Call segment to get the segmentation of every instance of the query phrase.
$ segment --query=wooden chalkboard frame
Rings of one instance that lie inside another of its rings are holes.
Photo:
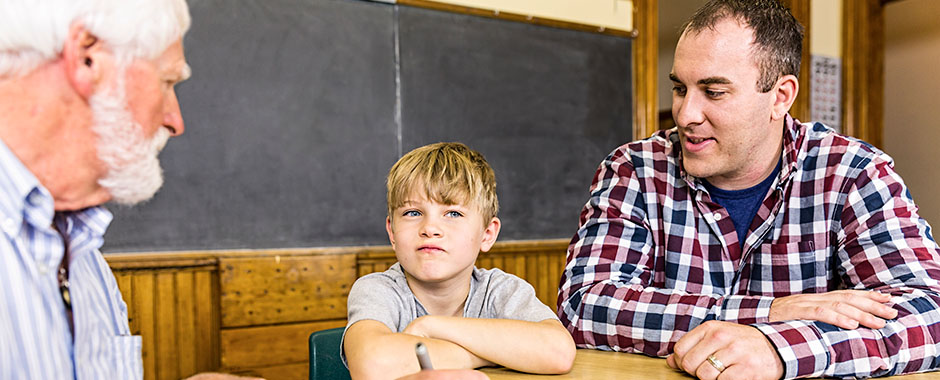
[[[520,14],[509,12],[495,11],[433,1],[423,0],[397,0],[396,4],[437,10],[458,13],[494,18],[505,20],[559,28],[625,37],[636,37],[637,30],[627,31],[553,19]]]

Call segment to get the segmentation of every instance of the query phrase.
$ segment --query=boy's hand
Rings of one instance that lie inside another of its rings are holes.
[[[426,338],[435,338],[432,332],[433,324],[435,317],[430,315],[425,315],[414,320],[401,332],[403,333]]]

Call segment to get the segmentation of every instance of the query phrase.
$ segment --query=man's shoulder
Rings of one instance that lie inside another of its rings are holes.
[[[844,135],[819,122],[809,122],[803,124],[805,140],[801,145],[800,155],[803,161],[810,160],[821,163],[815,167],[825,167],[831,170],[841,167],[857,170],[876,164],[893,164],[893,159],[886,153],[866,141],[850,136]]]
[[[669,168],[677,165],[678,134],[675,128],[671,129],[658,131],[646,139],[638,140],[621,145],[615,149],[605,158],[605,162],[615,164],[627,164],[637,170],[648,169],[653,169],[657,171],[665,171]]]

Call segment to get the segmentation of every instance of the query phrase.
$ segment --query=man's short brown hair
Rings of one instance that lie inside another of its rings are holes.
[[[697,33],[705,29],[713,29],[717,23],[726,19],[732,19],[746,24],[752,31],[754,35],[752,50],[752,57],[759,66],[760,76],[757,85],[758,92],[765,93],[771,90],[778,79],[786,75],[798,76],[800,71],[803,35],[804,29],[787,8],[777,0],[712,0],[697,11],[682,29],[683,33]]]
[[[393,217],[394,210],[404,205],[410,195],[417,191],[423,191],[428,199],[441,204],[454,205],[458,204],[477,208],[481,213],[485,225],[498,214],[495,174],[483,155],[461,143],[451,142],[443,142],[423,146],[415,149],[404,155],[390,170],[387,180],[387,204],[389,218]]]

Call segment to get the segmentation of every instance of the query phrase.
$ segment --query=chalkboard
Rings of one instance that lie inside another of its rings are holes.
[[[435,141],[461,141],[482,152],[496,171],[503,224],[501,239],[570,238],[597,164],[611,150],[631,138],[630,39],[383,3],[348,0],[189,0],[193,24],[183,43],[194,76],[176,88],[186,123],[185,135],[173,139],[161,155],[166,184],[150,202],[132,208],[109,205],[116,218],[106,236],[105,252],[341,246],[386,244],[384,182],[388,169],[404,151]]]

